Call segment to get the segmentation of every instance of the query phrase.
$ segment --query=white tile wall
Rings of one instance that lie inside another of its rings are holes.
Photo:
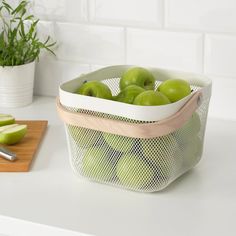
[[[56,95],[59,82],[70,78],[80,73],[112,64],[121,64],[126,63],[162,67],[210,74],[215,85],[212,106],[210,114],[228,117],[235,117],[235,110],[227,108],[233,106],[236,99],[236,48],[236,0],[230,0],[111,0],[32,0],[32,11],[43,20],[39,30],[41,37],[45,37],[48,33],[54,36],[58,43],[57,58],[48,57],[43,54],[43,58],[37,66],[35,91],[37,94]],[[222,109],[216,105],[221,104]],[[221,96],[223,90],[224,96]]]
[[[213,84],[212,95],[209,113],[211,117],[225,119],[236,120],[236,110],[235,101],[236,97],[235,93],[236,89],[236,79],[234,78],[227,78],[212,76],[209,77],[213,78],[214,83]]]
[[[87,63],[91,63],[120,64],[124,63],[125,58],[124,49],[124,29],[120,27],[97,26],[91,25],[85,25],[66,23],[56,23],[55,35],[59,43],[59,47],[57,53],[59,59],[63,59],[83,62]]]
[[[206,58],[205,59],[205,69],[206,73],[217,75],[228,76],[236,77],[236,36],[220,35],[214,35],[210,34],[206,36],[205,49]]]
[[[130,64],[138,64],[154,66],[159,67],[198,72],[202,70],[202,35],[193,33],[181,33],[149,30],[131,29],[127,29],[127,62]]]
[[[90,69],[89,65],[83,64],[81,64],[77,62],[68,62],[60,60],[60,61],[56,60],[56,58],[41,58],[40,62],[36,64],[38,65],[36,66],[35,89],[35,94],[42,94],[50,96],[57,96],[58,94],[58,88],[61,83],[75,78],[79,75],[83,73],[87,73],[91,70]]]
[[[63,21],[78,22],[87,20],[87,1],[85,0],[32,0],[32,10],[35,15],[41,19],[46,20],[54,20]]]
[[[166,16],[167,26],[173,28],[179,28],[198,29],[208,31],[224,31],[236,32],[236,4],[235,0],[167,0],[166,9]]]
[[[163,17],[163,1],[161,0],[118,0],[120,1],[114,0],[91,0],[90,7],[90,12],[91,20],[97,22],[118,24],[121,25],[138,25],[149,26],[151,25],[160,27],[162,25]]]
[[[90,64],[90,69],[91,71],[95,71],[103,68],[107,66],[110,66],[108,65],[98,65],[92,64],[91,66]]]
[[[54,26],[53,22],[47,21],[42,21],[42,20],[38,23],[37,30],[38,36],[41,41],[45,41],[46,40],[48,36],[50,36],[52,41],[56,41],[57,40],[54,32]]]

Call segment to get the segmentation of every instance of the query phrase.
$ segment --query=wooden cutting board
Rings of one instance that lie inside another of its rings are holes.
[[[32,161],[39,147],[41,141],[46,130],[48,122],[44,120],[24,120],[20,121],[16,121],[17,124],[26,124],[28,128],[26,136],[18,143],[14,145],[2,145],[17,155],[17,160],[13,161],[15,162],[8,161],[0,157],[0,172],[25,172],[29,171]]]

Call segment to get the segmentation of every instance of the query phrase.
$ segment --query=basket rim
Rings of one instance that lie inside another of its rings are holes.
[[[200,91],[197,91],[181,109],[176,113],[170,117],[165,119],[161,121],[149,123],[142,123],[140,124],[117,120],[113,120],[106,118],[98,117],[86,114],[69,111],[63,107],[60,103],[59,99],[57,99],[56,105],[58,113],[61,118],[65,123],[65,124],[99,131],[128,137],[149,139],[167,135],[173,132],[182,127],[184,123],[188,120],[196,109],[201,105],[202,101],[202,95]]]
[[[193,92],[188,96],[174,103],[160,106],[142,106],[123,103],[115,101],[75,94],[74,92],[84,81],[97,80],[102,80],[116,78],[130,68],[135,66],[133,65],[117,65],[103,68],[87,74],[83,74],[72,80],[62,83],[59,88],[59,96],[60,102],[64,107],[68,107],[93,111],[126,118],[134,120],[148,122],[159,121],[171,116],[181,109],[194,94]],[[212,82],[210,78],[204,75],[192,73],[169,70],[151,67],[150,68],[146,67],[152,74],[153,72],[155,78],[158,78],[158,81],[163,81],[172,78],[182,78],[197,86],[202,87],[197,91],[201,91],[203,100],[211,96],[211,92]]]

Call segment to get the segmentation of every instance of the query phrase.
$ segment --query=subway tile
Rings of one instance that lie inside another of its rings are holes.
[[[37,33],[40,40],[44,41],[46,40],[48,36],[50,36],[52,40],[57,40],[55,39],[54,26],[52,22],[44,21],[39,21],[38,25],[37,26]]]
[[[49,35],[50,37],[50,43],[55,42],[56,42],[56,39],[54,31],[54,26],[52,22],[43,21],[39,21],[38,26],[37,24],[37,29],[38,39],[39,37],[40,41],[45,42],[47,39]],[[40,57],[48,56],[51,54],[46,50],[41,50]],[[53,50],[54,52],[56,48],[56,45],[50,48]]]
[[[92,21],[103,22],[107,22],[115,24],[132,25],[145,25],[149,26],[151,25],[155,25],[160,27],[162,25],[163,11],[163,0],[118,0],[120,1],[114,0],[90,0],[90,15]]]
[[[56,37],[59,43],[59,47],[57,51],[58,58],[61,59],[79,61],[84,63],[99,64],[115,64],[124,63],[125,58],[124,51],[124,29],[119,27],[96,26],[92,25],[69,24],[65,23],[56,23]]]
[[[64,22],[65,21],[72,22],[76,22],[83,21],[87,20],[87,1],[85,0],[31,0],[32,2],[32,12],[38,17],[44,20],[55,20]]]
[[[203,49],[202,40],[202,34],[192,33],[183,33],[160,31],[147,30],[131,29],[127,29],[127,60],[128,64],[135,64],[151,66],[180,70],[184,71],[201,72],[202,70],[202,53]]]
[[[166,9],[166,17],[167,27],[178,28],[182,28],[197,29],[209,31],[224,31],[236,32],[236,5],[235,0],[189,0],[167,0]]]
[[[110,66],[108,65],[99,65],[91,64],[90,67],[91,71],[94,71],[99,70],[103,68]]]
[[[212,96],[209,109],[209,116],[211,117],[225,119],[236,120],[236,105],[235,107],[236,95],[235,91],[236,85],[236,77],[234,78],[218,77],[212,76],[208,76],[212,78],[213,83]]]
[[[46,57],[42,57],[38,63],[36,65],[35,84],[35,88],[34,90],[35,94],[39,95],[54,96],[58,95],[59,87],[59,85],[63,82],[74,79],[78,76],[83,73],[88,73],[90,69],[89,65],[85,64],[81,64],[76,62],[70,62],[62,61]]]
[[[236,36],[220,35],[209,34],[206,36],[205,45],[205,72],[211,74],[219,75],[224,76],[232,76],[232,77],[236,76],[236,68],[235,64],[236,60]]]

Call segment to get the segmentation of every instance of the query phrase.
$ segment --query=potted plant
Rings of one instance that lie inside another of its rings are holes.
[[[0,3],[0,28],[1,26],[0,35],[0,107],[15,107],[24,106],[32,103],[34,82],[35,62],[39,57],[41,50],[46,50],[54,54],[52,48],[56,43],[51,41],[50,35],[43,43],[38,37],[37,32],[37,25],[39,21],[32,15],[28,13],[29,7],[29,1],[22,0],[15,9],[5,1],[7,0],[2,0]]]

